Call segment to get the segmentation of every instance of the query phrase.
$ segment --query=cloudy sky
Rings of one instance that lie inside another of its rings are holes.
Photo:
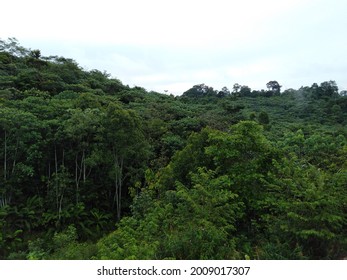
[[[179,0],[29,0],[11,0],[1,4],[0,29],[0,38],[16,37],[25,48],[40,49],[43,55],[58,55],[73,59],[86,70],[96,69],[107,72],[130,86],[141,86],[149,90],[179,94],[197,84],[204,83],[217,89],[227,86],[230,90],[235,83],[247,85],[253,89],[265,89],[267,81],[276,80],[285,88],[294,88],[335,79],[341,91],[347,89],[347,0]]]

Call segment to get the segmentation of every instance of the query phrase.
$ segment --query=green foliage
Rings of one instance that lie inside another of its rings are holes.
[[[56,232],[53,236],[52,240],[48,247],[43,240],[39,238],[33,241],[29,241],[29,252],[26,259],[33,260],[51,259],[58,260],[76,260],[93,259],[96,253],[96,246],[92,244],[86,243],[81,243],[77,241],[78,238],[76,229],[74,226],[70,225],[67,229],[59,233]]]
[[[106,72],[84,70],[72,59],[57,56],[43,57],[40,51],[23,48],[14,37],[0,41],[0,259],[242,259],[339,259],[346,256],[347,140],[347,98],[334,81],[328,81],[282,92],[278,81],[269,81],[266,90],[253,90],[247,86],[235,83],[231,91],[226,86],[218,91],[205,84],[197,84],[179,96],[166,95],[147,91],[143,88],[125,86]]]
[[[123,219],[117,230],[99,242],[99,257],[103,259],[148,259],[152,258],[169,259],[211,259],[236,258],[238,254],[235,249],[235,241],[232,235],[236,230],[234,222],[242,217],[242,203],[237,202],[237,195],[229,191],[230,183],[227,177],[215,178],[215,173],[200,169],[197,174],[191,176],[193,188],[188,188],[177,182],[177,190],[166,191],[162,199],[156,201],[143,194],[135,202],[133,208],[134,217]],[[141,219],[139,213],[146,213]]]
[[[303,256],[308,256],[315,259],[330,258],[335,259],[342,255],[346,254],[346,240],[345,236],[346,216],[345,207],[346,203],[345,188],[345,175],[341,176],[336,174],[330,175],[312,165],[308,165],[297,159],[293,158],[280,164],[276,164],[277,168],[275,181],[277,185],[272,187],[276,201],[275,204],[280,218],[273,224],[276,237],[281,242],[285,242],[294,249],[299,247]],[[341,181],[337,182],[335,178],[337,176]]]
[[[279,95],[280,93],[280,91],[281,87],[277,81],[269,81],[266,85],[269,90],[274,95]]]
[[[259,123],[263,125],[268,125],[270,121],[269,117],[267,113],[262,111],[259,115],[258,118]]]
[[[201,85],[196,85],[194,86],[190,89],[183,93],[182,97],[196,98],[210,96],[210,97],[215,96],[217,96],[217,92],[211,87],[208,86],[204,84],[199,84]]]

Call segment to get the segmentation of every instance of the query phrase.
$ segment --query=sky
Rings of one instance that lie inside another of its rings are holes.
[[[266,89],[266,83],[273,80],[278,81],[283,89],[298,88],[331,80],[336,81],[340,90],[347,90],[347,0],[341,0],[153,0],[29,0],[12,0],[1,3],[0,30],[0,39],[15,37],[25,48],[40,49],[43,56],[56,55],[74,59],[85,70],[97,69],[108,73],[114,78],[119,78],[125,85],[145,87],[148,91],[166,92],[178,95],[195,85],[203,83],[218,90],[225,86],[231,89],[235,83],[246,85],[255,90]]]

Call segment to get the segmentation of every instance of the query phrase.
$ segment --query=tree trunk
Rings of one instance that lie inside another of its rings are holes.
[[[4,142],[4,181],[8,180],[7,179],[7,133],[5,129],[5,132],[4,137],[5,137]]]
[[[76,205],[79,201],[79,177],[80,177],[78,173],[79,173],[78,170],[79,169],[78,162],[78,157],[76,154],[75,161],[75,177],[76,193]]]
[[[83,149],[82,157],[83,171],[83,183],[87,182],[86,181],[86,170],[85,155],[85,150]]]
[[[19,147],[19,141],[17,138],[16,147],[13,160],[12,169],[11,175],[13,175],[14,171],[15,173],[16,161],[17,155]]]
[[[116,177],[114,178],[115,188],[115,193],[113,199],[112,207],[113,209],[115,205],[116,206],[116,210],[117,220],[119,221],[121,217],[121,204],[122,194],[123,174],[123,161],[124,163],[123,157],[119,158],[120,157],[116,155],[115,157],[114,166],[116,170]]]
[[[58,173],[58,166],[57,157],[57,153],[56,144],[55,147],[55,184],[56,200],[56,206],[58,210],[59,205],[59,201],[58,194],[59,196],[57,179]]]

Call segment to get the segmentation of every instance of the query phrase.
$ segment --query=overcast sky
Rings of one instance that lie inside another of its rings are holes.
[[[24,47],[41,50],[42,55],[58,55],[73,59],[86,70],[96,69],[107,72],[130,86],[135,85],[160,92],[166,90],[174,94],[180,94],[194,85],[204,83],[217,89],[227,86],[230,90],[235,82],[255,89],[265,89],[267,81],[276,80],[285,88],[296,88],[335,79],[341,91],[347,89],[347,0],[227,0],[100,0],[12,0],[1,3],[0,28],[0,38],[16,37]]]

